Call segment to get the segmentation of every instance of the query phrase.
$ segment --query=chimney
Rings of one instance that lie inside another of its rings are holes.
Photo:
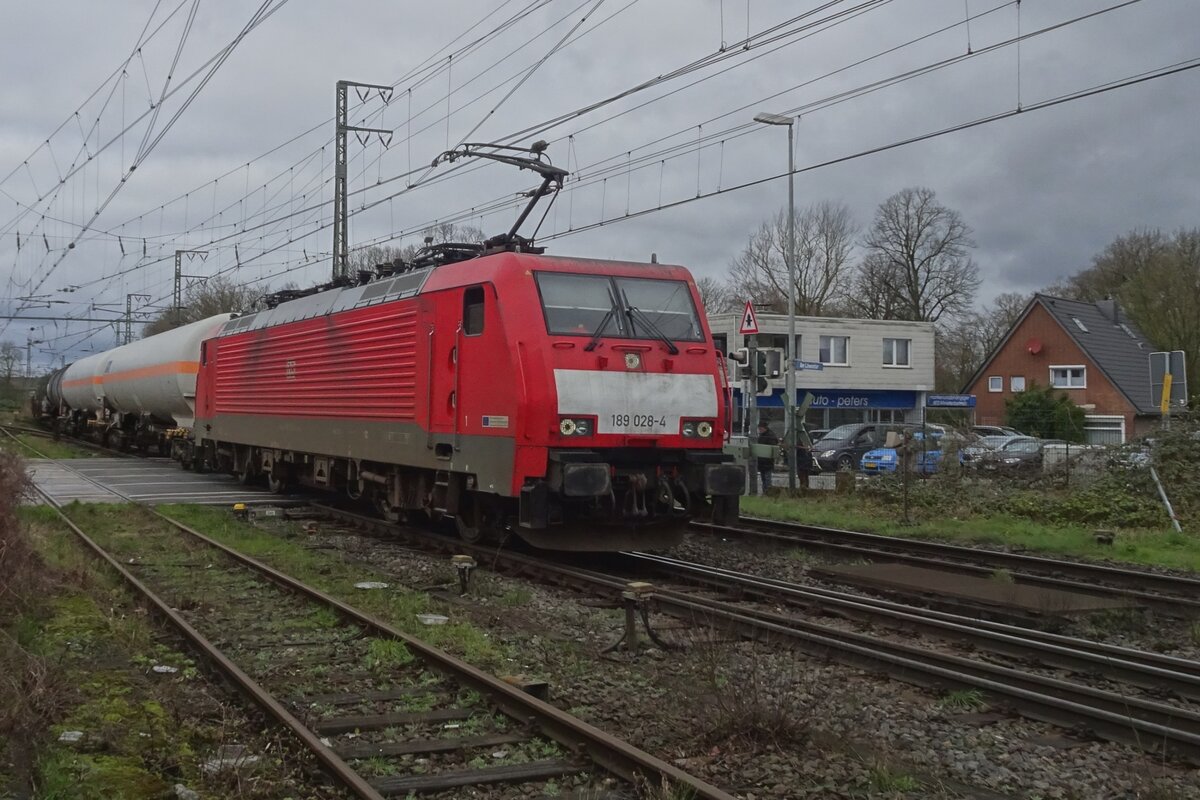
[[[1111,296],[1096,302],[1095,304],[1102,315],[1115,325],[1119,323],[1118,314],[1118,306],[1116,301]]]

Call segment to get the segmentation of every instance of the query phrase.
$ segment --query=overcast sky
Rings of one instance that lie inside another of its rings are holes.
[[[1199,57],[1200,4],[1186,0],[1027,0],[1020,5],[1004,0],[723,0],[500,0],[436,3],[292,0],[248,34],[172,126],[167,126],[201,79],[182,81],[235,38],[259,4],[209,0],[126,0],[112,4],[63,0],[52,3],[3,3],[0,52],[0,303],[29,315],[111,318],[133,292],[135,307],[167,303],[176,248],[210,252],[184,265],[188,275],[224,274],[266,286],[323,281],[329,273],[334,85],[339,78],[397,86],[389,99],[352,97],[352,122],[394,131],[386,148],[378,139],[350,142],[351,243],[411,243],[430,221],[453,219],[496,233],[507,229],[534,177],[503,165],[425,168],[439,152],[462,141],[550,141],[550,156],[575,174],[540,229],[552,253],[682,263],[699,275],[721,277],[756,225],[786,203],[786,179],[733,188],[786,170],[786,130],[747,124],[757,110],[798,114],[796,159],[801,169]],[[928,185],[974,229],[985,302],[997,292],[1036,290],[1082,267],[1114,237],[1133,228],[1196,226],[1200,162],[1195,158],[1200,69],[811,170],[796,177],[797,202],[844,201],[865,228],[879,202],[904,186]],[[112,346],[115,332],[103,322],[10,322],[0,340],[40,339],[36,363]],[[662,76],[663,80],[590,112],[573,113]],[[166,102],[137,123],[159,97],[177,51]],[[163,137],[122,183],[142,145]],[[896,77],[941,63],[943,68],[896,82]],[[1069,22],[1062,27],[1011,44],[1014,37]],[[712,62],[674,78],[671,73],[704,59]],[[49,305],[16,300],[36,294]]]

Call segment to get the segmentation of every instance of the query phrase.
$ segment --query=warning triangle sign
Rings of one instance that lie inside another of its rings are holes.
[[[741,324],[739,330],[739,334],[758,334],[759,330],[757,320],[754,309],[751,302],[747,300],[741,320]]]

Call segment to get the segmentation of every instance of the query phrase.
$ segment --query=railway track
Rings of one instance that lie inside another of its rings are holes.
[[[1155,609],[1189,615],[1200,614],[1200,579],[1100,564],[1064,560],[1018,553],[1010,553],[925,540],[904,538],[754,518],[742,517],[740,526],[726,526],[700,522],[690,523],[693,531],[730,538],[749,539],[843,555],[849,560],[864,559],[874,562],[902,563],[989,578],[999,569],[1009,570],[1017,583],[1096,595],[1125,597]]]
[[[1042,674],[1033,669],[1019,669],[862,633],[848,631],[750,605],[714,599],[699,593],[655,586],[648,596],[657,609],[695,624],[705,625],[753,639],[782,642],[808,653],[936,690],[975,689],[997,703],[1030,718],[1200,764],[1200,713],[1186,706],[1168,704],[1122,687],[1103,689]],[[1195,698],[1200,682],[1196,667],[1181,660],[1005,626],[979,625],[978,631],[946,614],[927,616],[924,610],[875,601],[860,603],[855,613],[881,620],[885,608],[890,619],[929,631],[936,627],[941,637],[968,638],[978,645],[986,640],[993,650],[1105,676],[1114,681],[1127,681],[1162,692],[1168,685],[1181,698]],[[457,541],[336,508],[317,506],[321,514],[346,526],[413,543],[434,552],[471,554],[479,563],[515,575],[615,598],[628,591],[629,578],[488,547],[471,547]],[[738,580],[738,588],[779,598],[781,587],[748,576]],[[730,577],[718,570],[705,577],[710,584]],[[761,581],[756,587],[745,581]]]
[[[132,452],[114,449],[83,438],[60,434],[59,438],[68,441],[73,444],[116,457],[129,458],[138,455]],[[16,439],[15,433],[54,440],[55,436],[52,432],[39,428],[23,426],[7,423],[0,425],[0,429],[11,439]],[[27,447],[32,451],[38,452],[33,448],[18,441],[20,446]]]
[[[329,774],[356,797],[376,798],[422,794],[453,798],[459,789],[507,784],[522,792],[573,787],[578,798],[635,798],[640,787],[665,787],[700,799],[733,800],[729,794],[335,598],[145,506],[136,505],[127,523],[138,526],[136,535],[92,535],[43,495],[76,537],[184,635],[199,653],[312,752]]]

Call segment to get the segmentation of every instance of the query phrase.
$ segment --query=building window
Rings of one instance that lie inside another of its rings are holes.
[[[727,335],[723,333],[713,335],[715,349],[727,355],[728,355],[728,350]]]
[[[848,347],[849,337],[843,336],[827,336],[821,335],[819,339],[819,359],[822,364],[843,366],[848,365]]]
[[[988,392],[1003,392],[1003,380],[1002,376],[990,376],[988,379]]]
[[[1082,365],[1070,365],[1066,366],[1050,366],[1050,387],[1063,389],[1086,388],[1086,368]]]
[[[890,338],[884,338],[882,364],[886,367],[910,367],[910,339]]]
[[[1099,415],[1086,415],[1084,419],[1084,434],[1086,443],[1092,445],[1108,445],[1125,443],[1125,419],[1121,416]]]
[[[1026,388],[1026,381],[1024,376],[1010,376],[1010,390],[1015,393],[1020,392],[1024,392]]]

